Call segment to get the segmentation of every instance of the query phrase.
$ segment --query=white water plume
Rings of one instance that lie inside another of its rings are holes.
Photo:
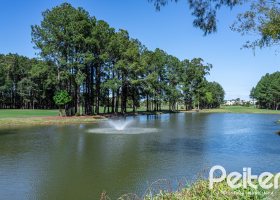
[[[158,129],[154,128],[136,127],[135,128],[135,124],[132,128],[131,126],[136,122],[132,120],[127,120],[123,119],[119,120],[108,120],[102,128],[96,128],[88,130],[88,132],[98,134],[142,134],[153,133],[158,132]]]

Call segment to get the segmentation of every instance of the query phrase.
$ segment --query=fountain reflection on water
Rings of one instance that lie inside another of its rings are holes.
[[[135,121],[133,120],[119,119],[117,120],[108,120],[104,125],[104,127],[100,128],[96,128],[88,130],[88,132],[98,134],[143,134],[159,132],[157,128],[136,127],[131,127],[134,123]]]

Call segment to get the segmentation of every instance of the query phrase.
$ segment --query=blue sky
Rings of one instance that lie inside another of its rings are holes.
[[[219,82],[224,88],[226,92],[226,99],[236,98],[249,99],[249,94],[250,90],[264,74],[274,72],[280,69],[280,65],[279,54],[272,48],[268,48],[256,51],[255,56],[252,50],[245,49],[241,50],[242,45],[248,38],[248,36],[242,36],[237,33],[231,31],[229,27],[235,19],[236,14],[240,12],[243,8],[242,7],[236,8],[232,11],[228,9],[222,9],[218,16],[219,20],[217,33],[204,37],[202,32],[192,26],[192,22],[193,18],[190,14],[185,0],[181,0],[177,4],[171,3],[159,12],[156,12],[152,4],[148,3],[148,0],[71,0],[67,1],[55,0],[0,0],[1,5],[0,10],[0,52],[5,54],[10,52],[31,57],[35,57],[35,51],[31,42],[31,25],[39,24],[42,19],[41,12],[64,2],[69,2],[75,7],[80,6],[90,12],[90,14],[108,22],[111,26],[117,29],[121,28],[129,31],[131,37],[137,38],[150,49],[152,50],[158,47],[175,56],[181,59],[191,59],[195,57],[201,57],[207,62],[213,64],[213,68],[207,80]]]

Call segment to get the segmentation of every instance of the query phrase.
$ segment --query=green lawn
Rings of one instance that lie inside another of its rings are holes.
[[[19,118],[32,117],[36,117],[53,116],[58,116],[58,110],[35,110],[29,109],[31,110],[25,109],[0,109],[0,118]]]
[[[213,112],[230,113],[251,113],[268,114],[280,114],[280,110],[276,110],[260,109],[254,107],[238,106],[221,106],[221,108],[215,109],[206,109],[201,111],[204,112]]]
[[[0,109],[0,118],[16,118],[35,117],[56,116],[58,116],[58,110],[35,110],[29,109],[31,110],[25,109]],[[260,109],[252,107],[238,106],[221,106],[221,108],[215,109],[205,109],[201,110],[201,112],[205,112],[224,113],[251,113],[270,114],[280,114],[280,110],[277,111],[275,110]],[[137,109],[137,111],[141,112],[145,111],[145,107],[141,108],[143,107]],[[103,108],[100,107],[100,113],[103,113]],[[131,111],[133,110],[128,108],[128,112],[133,112]]]
[[[0,128],[1,128],[20,127],[39,125],[60,125],[67,124],[94,123],[100,120],[102,120],[105,118],[94,116],[88,116],[74,117],[76,116],[70,117],[59,117],[59,113],[58,110],[35,110],[29,109],[31,110],[23,109],[0,109]]]

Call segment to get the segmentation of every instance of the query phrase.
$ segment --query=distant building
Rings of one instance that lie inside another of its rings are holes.
[[[250,101],[242,100],[239,98],[236,99],[228,100],[225,101],[224,105],[228,106],[237,105],[249,105],[247,104],[251,105],[255,105],[256,103],[257,102],[252,100]]]
[[[256,105],[257,101],[255,100],[251,100],[248,102],[252,105]]]
[[[234,100],[226,100],[224,105],[231,106],[236,104],[236,101]]]

